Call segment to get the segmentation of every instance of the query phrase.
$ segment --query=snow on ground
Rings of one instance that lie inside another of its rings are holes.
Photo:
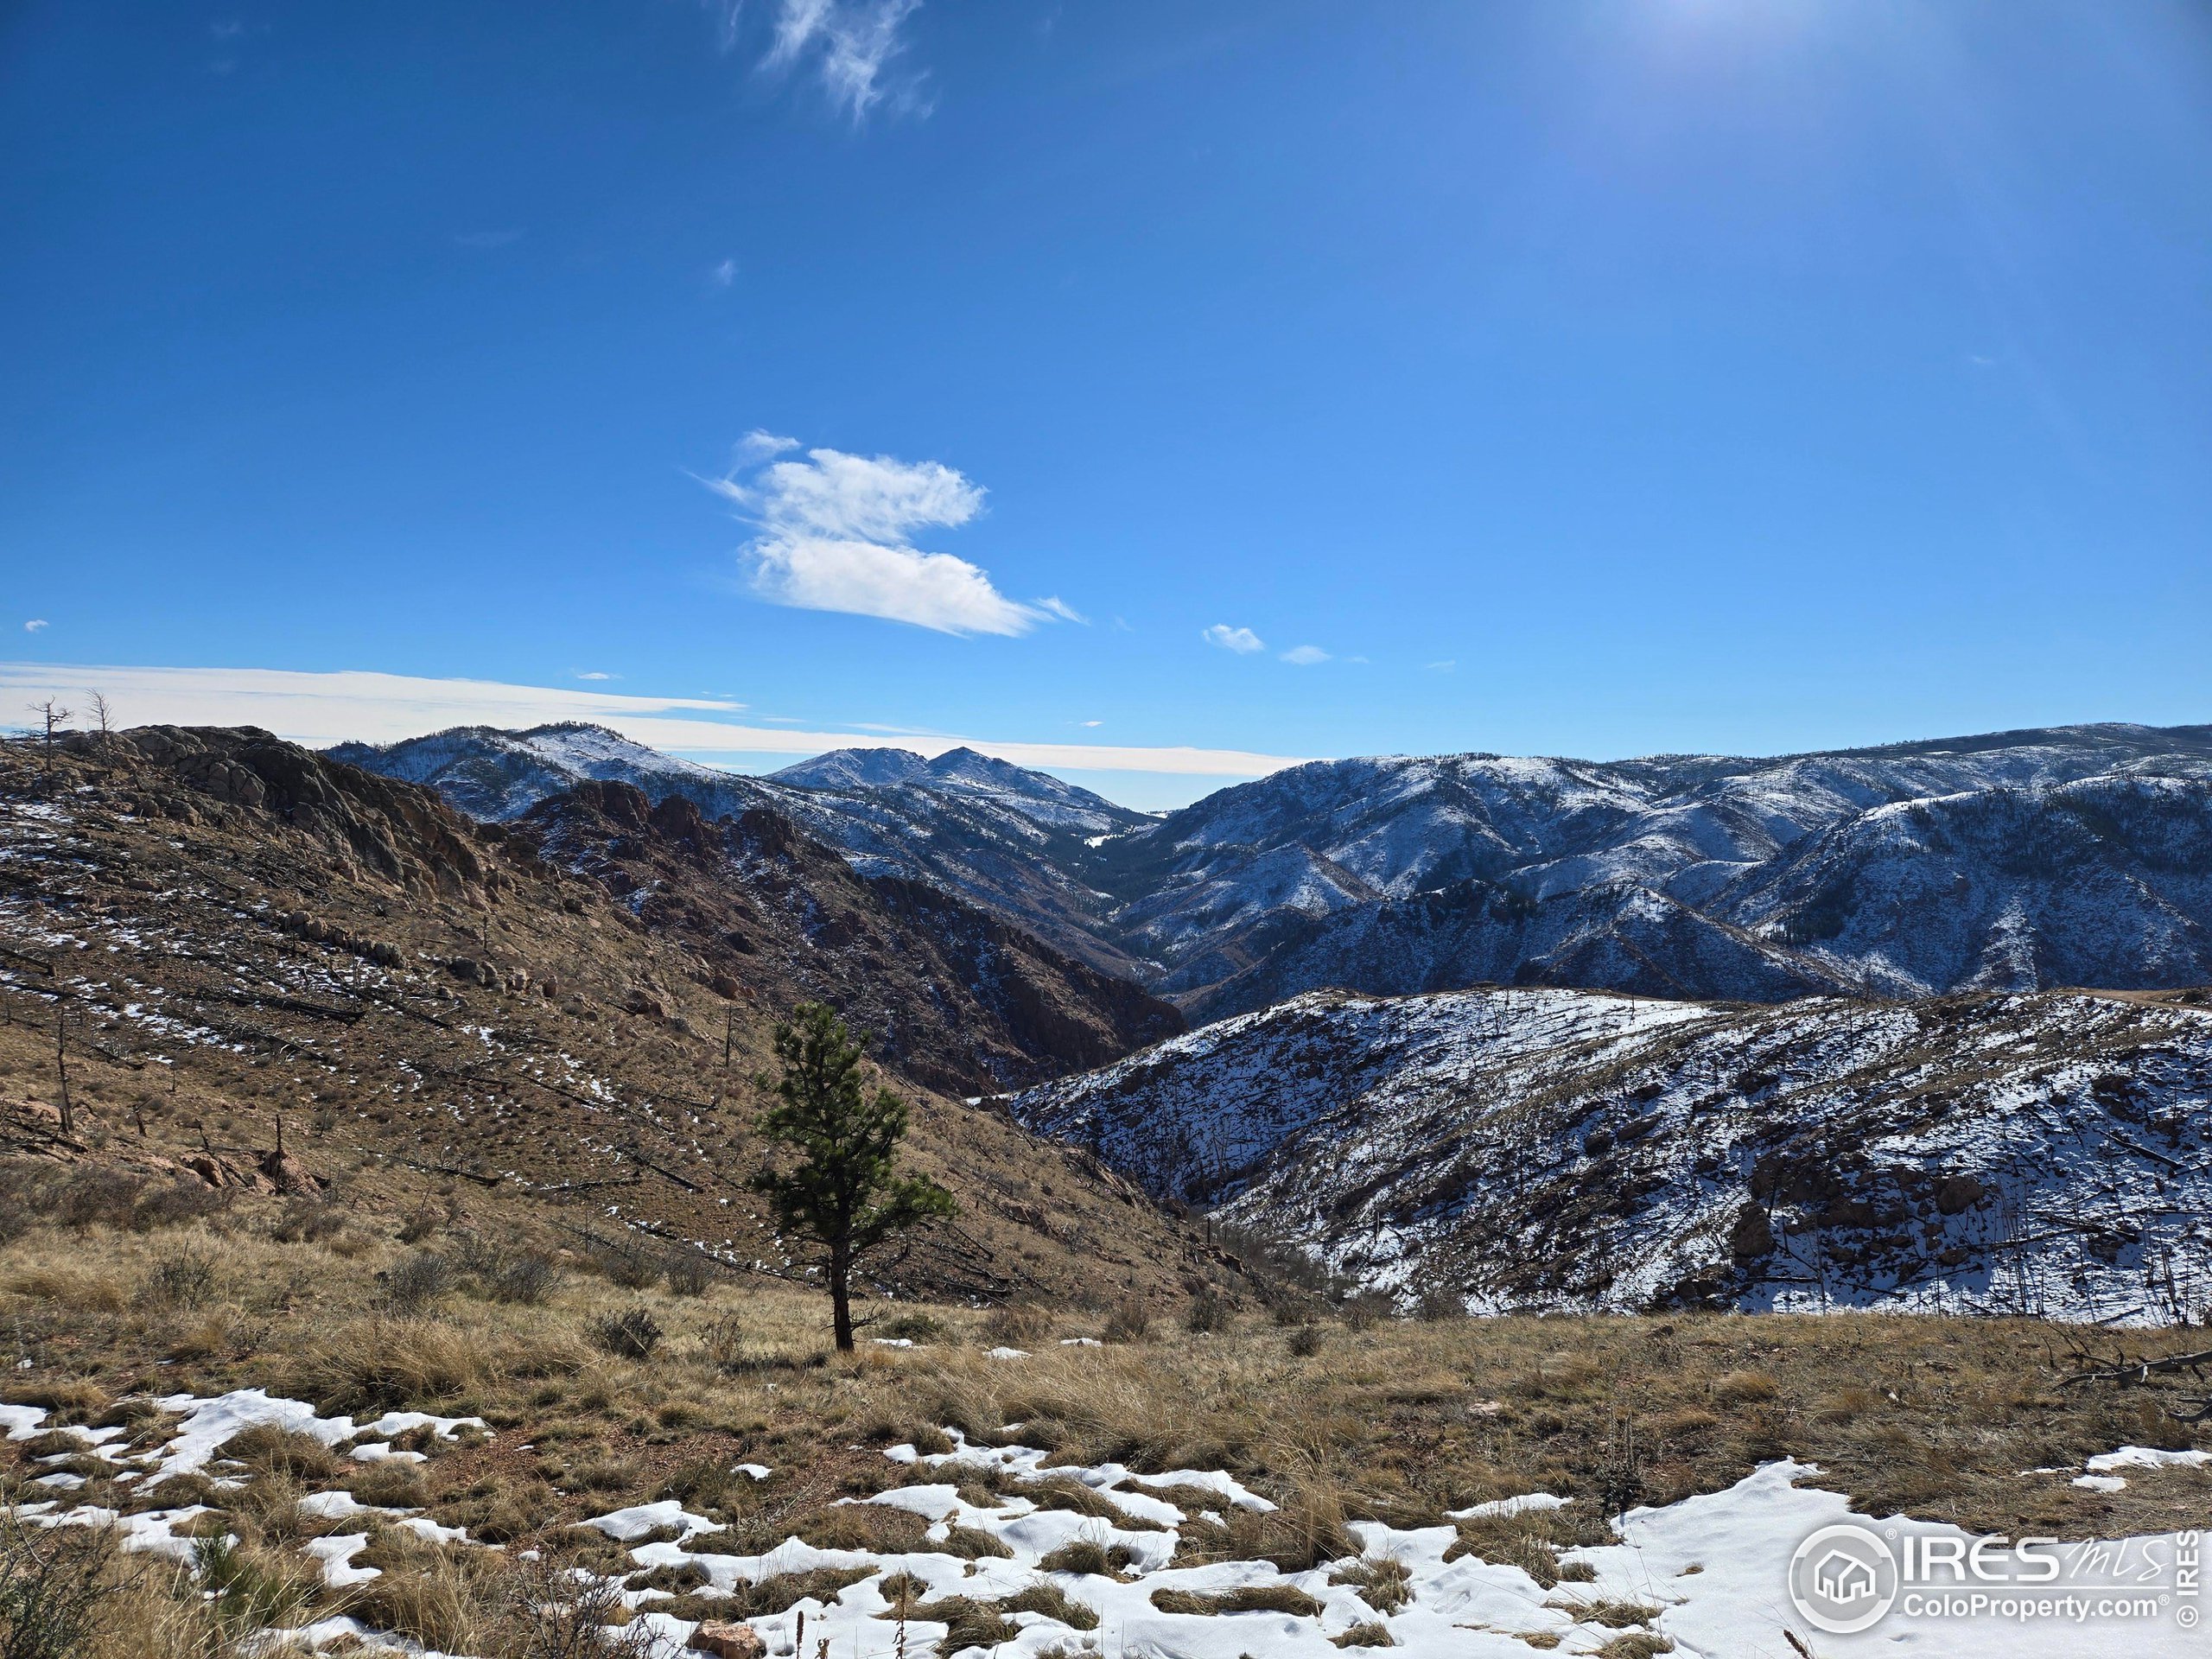
[[[307,1403],[272,1396],[260,1389],[245,1389],[203,1401],[188,1394],[161,1398],[156,1402],[162,1411],[182,1414],[181,1430],[168,1444],[156,1465],[158,1478],[201,1470],[226,1442],[245,1428],[265,1426],[310,1436],[332,1447],[372,1434],[387,1448],[391,1435],[429,1426],[439,1439],[452,1439],[462,1427],[486,1429],[482,1418],[441,1418],[421,1413],[390,1413],[371,1423],[359,1426],[348,1416],[321,1417]]]
[[[855,1501],[905,1509],[931,1522],[925,1545],[950,1545],[955,1526],[989,1535],[1011,1554],[973,1559],[946,1548],[895,1554],[818,1548],[793,1537],[756,1556],[691,1549],[716,1523],[671,1500],[625,1507],[582,1523],[625,1543],[639,1568],[696,1567],[708,1599],[780,1574],[836,1568],[867,1573],[826,1602],[817,1597],[753,1622],[773,1654],[793,1655],[803,1618],[807,1650],[848,1659],[887,1659],[929,1652],[948,1630],[942,1622],[897,1619],[882,1585],[902,1573],[925,1585],[920,1606],[953,1597],[997,1602],[1046,1582],[1096,1617],[1087,1630],[1033,1611],[1010,1615],[1018,1633],[995,1647],[965,1649],[963,1659],[1037,1659],[1052,1653],[1126,1659],[1332,1659],[1347,1634],[1379,1626],[1409,1659],[1525,1659],[1533,1649],[1591,1655],[1637,1629],[1669,1640],[1686,1659],[1781,1659],[1793,1631],[1824,1659],[1889,1653],[1967,1659],[2174,1659],[2206,1652],[2202,1633],[2182,1627],[2170,1594],[2176,1535],[2062,1547],[2065,1590],[2083,1598],[2085,1617],[2024,1620],[1987,1609],[1957,1618],[1922,1615],[1910,1599],[1863,1635],[1822,1635],[1789,1603],[1788,1567],[1798,1543],[1820,1528],[1856,1520],[1892,1540],[1974,1541],[1941,1523],[1853,1516],[1845,1497],[1821,1488],[1817,1467],[1786,1459],[1764,1465],[1731,1488],[1618,1517],[1616,1542],[1560,1554],[1587,1576],[1545,1589],[1520,1567],[1457,1554],[1458,1529],[1351,1523],[1363,1554],[1290,1574],[1257,1560],[1173,1566],[1182,1529],[1192,1489],[1256,1512],[1274,1506],[1224,1471],[1186,1469],[1142,1476],[1117,1463],[1053,1466],[1041,1448],[976,1443],[951,1430],[950,1452],[892,1447],[886,1475],[907,1481]],[[209,1465],[224,1437],[257,1424],[278,1424],[338,1446],[361,1432],[453,1434],[473,1421],[399,1413],[362,1426],[255,1389],[205,1400],[178,1395],[156,1402],[181,1421],[158,1446],[101,1454],[147,1469]],[[200,1505],[130,1515],[48,1501],[16,1505],[14,1514],[32,1524],[118,1526],[126,1548],[191,1562],[194,1540],[177,1532],[207,1510]],[[403,1510],[377,1509],[335,1490],[308,1495],[300,1507],[316,1518],[398,1525],[431,1541],[465,1543],[465,1535]],[[373,1535],[367,1526],[305,1542],[334,1589],[365,1582],[377,1570],[352,1564]],[[665,1592],[625,1592],[656,1642],[656,1659],[679,1659],[695,1624],[654,1608]],[[2088,1462],[2092,1474],[2125,1469],[2207,1469],[2212,1454],[2126,1446]],[[282,1635],[294,1647],[379,1646],[376,1633],[340,1615]],[[1119,1511],[1119,1522],[1038,1502],[1023,1487],[1076,1481]],[[1071,1543],[1096,1544],[1124,1563],[1115,1575],[1044,1569],[1044,1560]],[[1275,1605],[1246,1611],[1164,1611],[1154,1599],[1163,1592],[1217,1598],[1240,1592]],[[1388,1613],[1370,1604],[1360,1585],[1376,1563],[1395,1563],[1411,1596]],[[1568,1500],[1540,1491],[1454,1510],[1454,1518],[1490,1517],[1559,1506]],[[45,1413],[31,1407],[5,1420],[15,1439],[37,1433]],[[2098,1604],[2148,1597],[2143,1617],[2106,1616]],[[969,1502],[980,1473],[1001,1488],[987,1505]]]

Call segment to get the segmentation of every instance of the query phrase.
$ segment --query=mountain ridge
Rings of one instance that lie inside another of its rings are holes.
[[[1159,819],[973,751],[836,750],[759,779],[671,760],[598,728],[448,733],[346,757],[434,784],[468,810],[510,817],[561,777],[618,774],[657,798],[681,792],[704,810],[773,804],[867,873],[901,874],[960,892],[1096,969],[1142,982],[1201,1020],[1251,1010],[1323,985],[1399,995],[1489,981],[1770,1001],[1812,994],[1926,995],[2079,982],[2151,988],[2212,980],[2212,728],[2104,722],[2005,731],[1774,757],[1655,755],[1611,762],[1469,753],[1314,761],[1222,790]],[[2066,849],[2063,869],[2039,869],[2052,846]]]

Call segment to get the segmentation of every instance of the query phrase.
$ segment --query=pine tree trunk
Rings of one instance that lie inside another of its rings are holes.
[[[850,1352],[855,1347],[850,1309],[849,1282],[851,1262],[846,1248],[841,1244],[832,1247],[830,1268],[830,1288],[833,1303],[833,1331],[836,1348],[842,1352]]]

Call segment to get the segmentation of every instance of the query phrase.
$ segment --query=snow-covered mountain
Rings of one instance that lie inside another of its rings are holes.
[[[900,750],[839,750],[757,779],[674,760],[594,726],[461,729],[380,749],[344,745],[336,757],[438,788],[468,812],[505,819],[583,779],[633,783],[654,800],[681,795],[713,817],[764,804],[790,815],[863,871],[925,879],[978,901],[1092,965],[1139,980],[1200,1019],[1254,1010],[1321,986],[1400,995],[1491,982],[1611,988],[1648,995],[1774,1001],[1826,991],[1899,995],[2069,985],[2167,988],[2212,981],[2212,727],[2077,726],[1772,760],[1669,756],[1611,763],[1470,754],[1316,762],[1229,789],[1157,821],[1052,778],[961,749],[930,760]]]
[[[1298,1243],[1350,1280],[1411,1299],[1443,1293],[1476,1307],[1855,1306],[1998,1311],[2164,1323],[2212,1307],[2212,1005],[2075,994],[1952,997],[1894,1005],[1827,998],[1753,1008],[1534,988],[1471,991],[1395,1000],[1318,993],[1207,1027],[1097,1071],[1013,1096],[1011,1110],[1027,1128],[1084,1146],[1152,1191]]]
[[[1156,985],[1202,1016],[1250,1010],[1320,985],[1402,995],[1494,980],[1767,1001],[1844,987],[1896,994],[2081,983],[2157,988],[2212,980],[2212,727],[2085,726],[1772,760],[1667,756],[1613,764],[1467,755],[1317,762],[1212,795],[1145,831],[1106,842],[1096,881],[1122,901],[1110,924],[1129,954],[1155,964]]]
[[[770,774],[772,782],[833,793],[857,789],[918,791],[930,796],[954,798],[1027,820],[1043,828],[1091,836],[1123,832],[1149,819],[1058,779],[960,747],[931,759],[898,749],[848,749],[831,752]]]
[[[596,724],[562,723],[519,731],[466,727],[385,746],[338,745],[332,757],[381,774],[432,785],[455,806],[476,817],[507,822],[584,781],[630,783],[655,804],[671,797],[690,801],[710,820],[765,806],[798,821],[810,836],[842,853],[860,874],[924,880],[977,901],[1091,966],[1129,978],[1141,975],[1103,925],[1106,900],[1076,874],[1086,856],[1085,838],[1121,834],[1155,821],[1059,779],[960,748],[931,759],[895,748],[836,750],[761,779],[671,758]]]
[[[602,726],[564,721],[518,731],[481,726],[461,727],[384,746],[349,742],[327,750],[331,758],[383,775],[435,787],[451,804],[477,819],[503,822],[521,817],[539,801],[588,780],[631,783],[657,802],[673,794],[690,800],[710,817],[734,816],[754,806],[774,804],[773,794],[751,778],[681,760],[632,741]]]

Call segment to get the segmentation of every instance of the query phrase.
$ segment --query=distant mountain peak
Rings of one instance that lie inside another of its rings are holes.
[[[884,787],[927,779],[931,764],[916,752],[895,747],[857,747],[833,750],[783,768],[767,776],[774,782],[803,788],[847,787]]]

